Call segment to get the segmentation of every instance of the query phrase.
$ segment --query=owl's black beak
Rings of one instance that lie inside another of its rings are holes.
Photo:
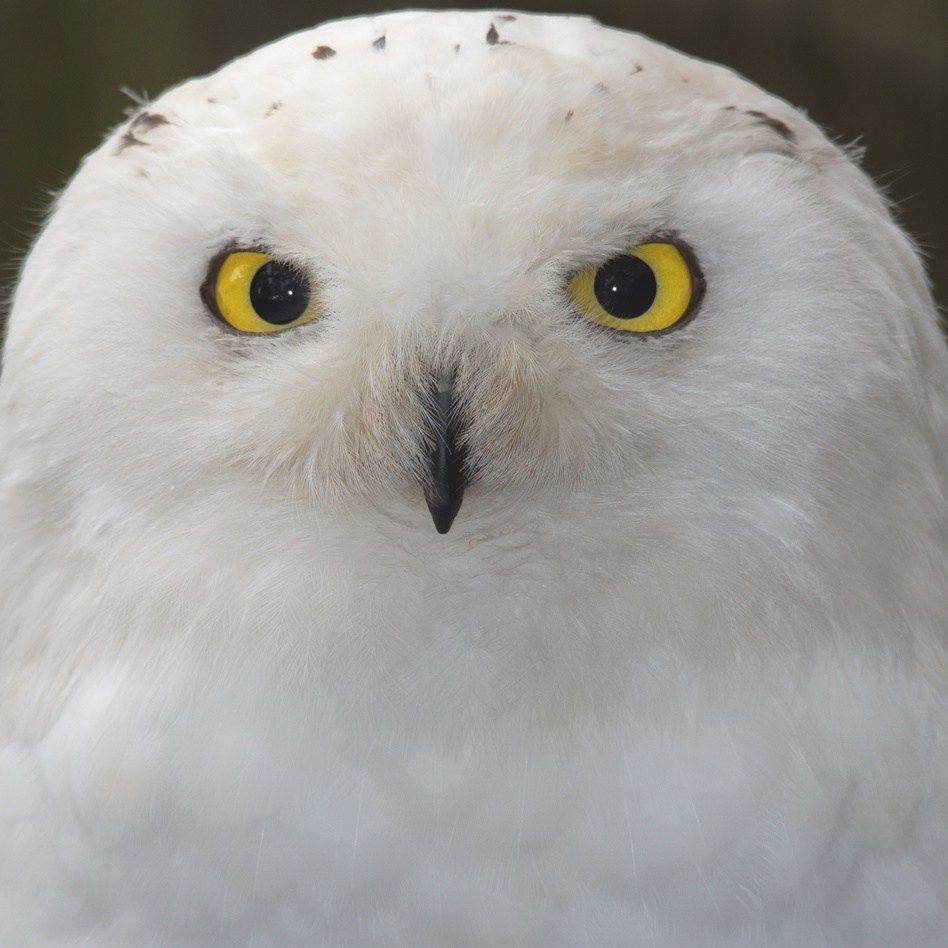
[[[427,466],[424,488],[425,498],[435,526],[440,535],[449,531],[460,508],[467,481],[465,449],[463,443],[463,421],[453,386],[453,378],[445,376],[435,380],[423,399],[423,415],[426,425],[426,442],[425,447]]]

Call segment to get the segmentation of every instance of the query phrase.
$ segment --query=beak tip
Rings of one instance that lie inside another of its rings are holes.
[[[460,497],[451,497],[447,503],[435,501],[429,501],[428,506],[436,531],[442,535],[447,534],[450,530],[460,508]]]
[[[442,535],[448,533],[459,511],[468,479],[465,469],[465,447],[461,436],[463,423],[460,418],[450,378],[435,379],[425,403],[425,417],[428,427],[426,476],[423,480],[425,499],[437,532]]]

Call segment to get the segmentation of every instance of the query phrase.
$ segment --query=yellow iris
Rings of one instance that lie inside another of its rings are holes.
[[[693,312],[700,294],[700,277],[678,246],[667,242],[651,242],[635,246],[603,264],[585,269],[572,278],[568,286],[568,294],[582,315],[593,322],[621,332],[658,333],[672,328]]]
[[[244,333],[273,333],[299,326],[319,316],[320,310],[307,278],[298,269],[263,252],[247,250],[238,250],[229,253],[212,266],[204,291],[205,300],[216,315],[237,331]]]

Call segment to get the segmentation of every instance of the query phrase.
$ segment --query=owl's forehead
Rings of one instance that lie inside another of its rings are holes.
[[[411,94],[420,113],[438,99],[438,91],[457,82],[479,85],[517,78],[526,98],[544,97],[553,106],[556,90],[566,99],[584,90],[589,81],[600,94],[609,91],[607,80],[620,84],[616,91],[631,92],[637,86],[653,94],[660,86],[665,92],[665,103],[732,94],[754,88],[729,71],[688,57],[634,33],[608,28],[589,18],[490,12],[408,12],[375,17],[363,17],[331,22],[291,35],[238,59],[210,76],[176,90],[179,99],[194,98],[198,104],[231,105],[247,110],[267,100],[309,102],[323,109],[335,103],[348,107],[360,96],[387,98]],[[622,80],[638,77],[634,86]],[[692,89],[677,88],[697,83]]]
[[[593,173],[599,179],[651,170],[745,148],[756,137],[764,148],[785,149],[795,144],[796,113],[727,70],[692,59],[636,34],[606,28],[589,19],[495,12],[407,13],[332,22],[283,39],[237,60],[212,75],[172,89],[118,133],[107,154],[143,162],[205,146],[248,156],[284,180],[312,181],[314,174],[359,189],[375,180],[452,189],[503,188],[507,194],[533,187],[532,176],[568,182],[571,188]]]

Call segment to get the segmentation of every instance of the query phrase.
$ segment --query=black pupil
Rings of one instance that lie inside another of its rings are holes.
[[[306,280],[300,273],[285,264],[275,261],[269,261],[259,268],[251,281],[250,290],[250,299],[252,307],[260,318],[269,323],[280,325],[291,323],[303,315],[309,303],[309,288]]]
[[[657,289],[656,279],[651,267],[638,257],[627,255],[623,255],[607,262],[597,271],[594,282],[594,292],[597,300],[606,312],[618,319],[632,319],[642,315],[651,307],[656,297]]]

